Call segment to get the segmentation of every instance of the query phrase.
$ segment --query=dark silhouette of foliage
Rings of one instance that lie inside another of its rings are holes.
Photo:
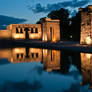
[[[67,9],[65,9],[61,8],[60,10],[56,10],[49,13],[48,16],[49,18],[54,19],[59,19],[60,21],[60,30],[61,40],[69,40],[76,41],[80,41],[80,33],[81,25],[80,27],[81,19],[80,12],[76,14],[76,16],[71,17],[73,18],[69,18],[69,14]]]
[[[75,15],[77,16],[72,17],[71,20],[71,24],[70,31],[72,32],[70,32],[72,36],[72,40],[75,41],[80,41],[80,34],[81,28],[80,23],[81,25],[81,19],[80,12]]]
[[[68,39],[69,41],[69,34],[70,36],[69,27],[69,22],[70,24],[69,18],[69,14],[67,9],[65,9],[61,8],[60,10],[56,10],[49,13],[47,16],[52,19],[59,19],[60,21],[60,31],[61,39],[66,40]]]
[[[39,21],[37,21],[36,24],[41,24],[41,22]]]

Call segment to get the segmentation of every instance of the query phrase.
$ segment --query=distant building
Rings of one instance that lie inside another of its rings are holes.
[[[40,24],[12,24],[6,27],[8,28],[5,30],[1,30],[0,33],[0,38],[3,39],[16,39],[14,40],[19,39],[35,39],[45,41],[50,41],[55,42],[60,40],[60,29],[59,20],[53,20],[49,18],[44,18],[40,19]]]
[[[81,27],[80,40],[80,44],[92,44],[92,5],[87,6],[89,7],[83,8],[79,8],[79,11],[81,15]]]

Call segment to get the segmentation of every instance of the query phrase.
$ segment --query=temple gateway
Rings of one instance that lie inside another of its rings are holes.
[[[14,40],[19,39],[33,39],[45,41],[49,41],[53,42],[60,41],[60,29],[59,20],[53,20],[49,18],[44,18],[40,19],[40,24],[12,24],[6,27],[8,28],[5,30],[0,30],[0,38],[3,39],[16,39]]]
[[[81,17],[81,26],[80,39],[80,44],[90,44],[88,45],[92,44],[92,5],[87,6],[89,7],[83,8],[79,8],[79,10]]]

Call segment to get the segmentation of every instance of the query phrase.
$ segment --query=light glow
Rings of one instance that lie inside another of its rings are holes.
[[[90,59],[92,54],[86,54],[86,56],[89,60]]]
[[[15,40],[16,39],[20,37],[20,35],[14,35]]]
[[[86,39],[86,43],[89,44],[91,44],[91,39],[89,35]]]
[[[54,42],[56,42],[56,38],[55,37],[51,40]]]

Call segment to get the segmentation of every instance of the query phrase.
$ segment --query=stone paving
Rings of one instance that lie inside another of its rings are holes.
[[[21,48],[21,46],[25,46],[37,48],[45,48],[50,49],[63,50],[74,51],[81,52],[85,52],[92,53],[92,46],[90,45],[82,45],[78,42],[68,41],[61,41],[56,43],[52,42],[48,42],[36,41],[24,40],[26,41],[16,41],[14,42],[18,45],[16,46],[20,46]]]

